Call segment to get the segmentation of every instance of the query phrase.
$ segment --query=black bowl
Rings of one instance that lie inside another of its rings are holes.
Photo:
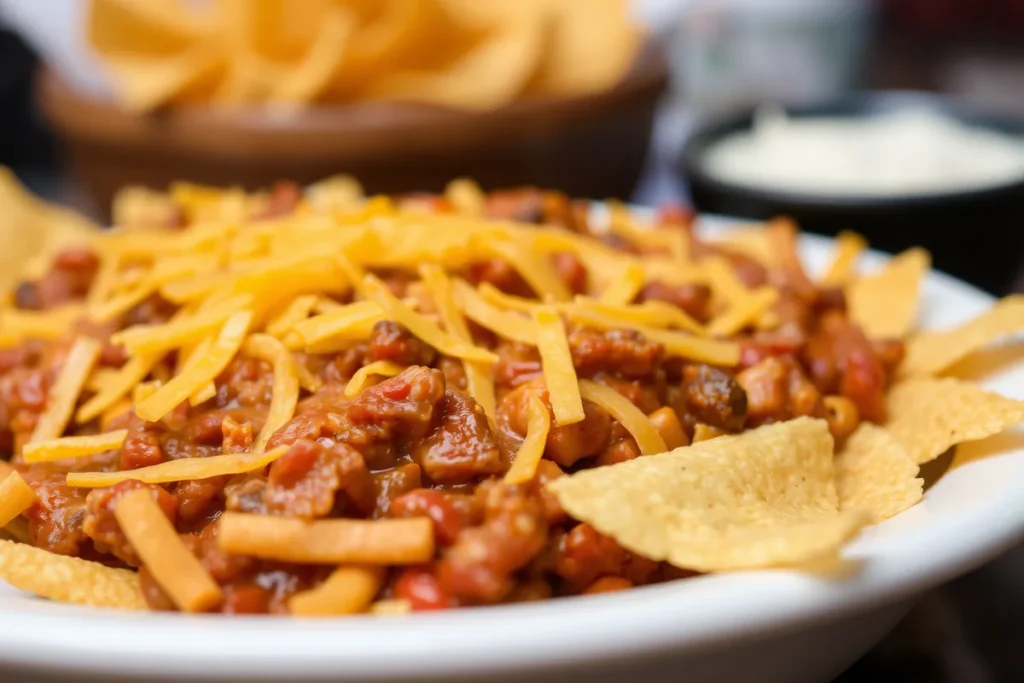
[[[878,197],[837,197],[760,189],[722,181],[706,174],[702,162],[707,148],[726,135],[752,127],[752,111],[703,126],[691,137],[684,148],[680,162],[681,171],[690,188],[695,207],[701,212],[760,219],[786,215],[796,220],[805,231],[833,236],[842,230],[854,230],[866,236],[874,248],[894,252],[920,245],[932,251],[935,267],[998,295],[1007,292],[1024,262],[1024,179],[982,189],[916,196]],[[1024,120],[984,112],[941,96],[919,93],[864,93],[830,104],[786,109],[789,116],[867,117],[905,107],[926,105],[972,125],[1024,136]]]

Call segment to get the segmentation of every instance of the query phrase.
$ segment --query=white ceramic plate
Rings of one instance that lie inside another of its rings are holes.
[[[709,576],[601,596],[389,619],[361,617],[321,621],[158,614],[127,615],[37,601],[0,583],[0,679],[15,671],[19,680],[139,679],[154,680],[424,681],[429,680],[565,680],[570,677],[591,682],[620,680],[755,681],[823,681],[838,673],[883,636],[921,593],[991,559],[1024,538],[1024,438],[1021,448],[953,470],[940,480],[916,507],[860,535],[844,552],[849,567],[828,577],[780,570]],[[924,285],[923,326],[949,326],[985,310],[992,298],[943,274],[932,274]],[[1011,397],[1024,397],[1024,369],[1017,366],[987,379],[986,385]],[[830,242],[813,236],[803,241],[804,256],[813,271],[829,261]],[[875,253],[865,260],[868,267],[878,266],[885,257]]]

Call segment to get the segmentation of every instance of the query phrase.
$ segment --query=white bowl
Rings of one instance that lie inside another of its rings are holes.
[[[60,605],[34,599],[1,585],[0,597],[0,679],[30,680],[111,679],[215,681],[235,680],[342,681],[561,681],[570,678],[596,683],[621,680],[709,682],[714,681],[802,682],[825,681],[839,673],[881,638],[924,592],[997,556],[1024,538],[1024,448],[963,466],[945,474],[916,507],[863,533],[843,551],[847,566],[827,576],[780,570],[707,576],[608,595],[395,618],[357,617],[324,621],[166,614],[121,614]],[[923,322],[925,327],[949,326],[985,310],[992,298],[943,274],[931,274],[924,285]],[[1015,368],[988,379],[985,385],[1009,396],[1024,397],[1024,368]],[[829,261],[830,241],[809,236],[801,246],[813,270]],[[871,253],[865,265],[876,267],[886,257]]]

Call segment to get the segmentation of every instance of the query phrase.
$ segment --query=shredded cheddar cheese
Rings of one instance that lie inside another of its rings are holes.
[[[307,319],[295,324],[292,329],[299,334],[305,344],[311,344],[341,337],[345,339],[361,339],[366,326],[370,326],[383,319],[384,312],[379,305],[371,301],[362,301],[346,305]]]
[[[253,452],[262,452],[271,436],[293,417],[299,396],[299,381],[296,369],[297,364],[289,351],[275,338],[267,334],[255,334],[248,338],[243,347],[244,352],[271,364],[273,374],[272,397],[265,423],[252,446]]]
[[[127,471],[109,472],[72,472],[67,475],[66,484],[71,487],[92,488],[113,486],[123,481],[131,479],[146,483],[157,484],[196,479],[204,479],[217,476],[245,473],[263,468],[282,456],[288,449],[285,445],[266,452],[248,452],[198,458],[185,458],[167,461],[159,464]]]
[[[215,343],[211,347],[209,354],[201,358],[185,371],[175,376],[155,393],[136,407],[136,412],[142,419],[152,422],[158,420],[199,389],[215,379],[234,357],[242,344],[252,318],[252,312],[245,311],[232,315],[224,324]]]
[[[478,287],[478,291],[481,297],[487,302],[504,309],[519,311],[529,314],[538,305],[537,301],[511,295],[503,292],[493,285],[487,282],[482,282]]]
[[[329,519],[306,522],[301,519],[232,512],[226,512],[218,520],[218,544],[226,552],[281,561],[315,564],[412,565],[429,561],[433,558],[435,547],[433,524],[427,517],[369,520],[347,519]]]
[[[580,392],[583,398],[599,406],[607,412],[626,429],[635,440],[642,454],[647,455],[665,452],[667,448],[664,439],[649,418],[624,396],[613,388],[588,380],[580,380]]]
[[[503,338],[530,345],[537,345],[537,334],[532,320],[517,314],[506,312],[490,304],[479,295],[477,291],[462,280],[454,280],[452,284],[454,295],[459,306],[465,316],[482,327]]]
[[[345,395],[350,398],[355,397],[365,389],[369,381],[370,377],[375,376],[392,377],[402,372],[406,367],[387,361],[375,361],[361,367],[355,373],[347,384],[344,391]]]
[[[485,362],[494,362],[498,359],[494,353],[465,342],[443,331],[434,323],[425,317],[413,311],[394,296],[383,282],[371,275],[364,277],[363,286],[366,295],[378,305],[385,312],[385,316],[402,324],[413,334],[432,347],[445,354],[466,360]]]
[[[703,262],[703,269],[711,286],[714,299],[719,302],[719,308],[725,308],[737,302],[744,300],[747,295],[747,289],[739,279],[726,259],[720,256],[711,256]]]
[[[149,491],[138,489],[126,493],[115,503],[114,514],[121,529],[149,572],[168,596],[182,611],[191,612],[205,611],[220,602],[222,595],[220,588],[191,551],[186,548],[174,527],[161,508],[157,505]]]
[[[748,293],[738,300],[733,302],[725,311],[710,322],[705,330],[711,336],[729,336],[738,332],[747,326],[755,324],[778,300],[778,291],[771,287],[763,286],[754,291]]]
[[[29,441],[31,443],[56,439],[62,435],[70,420],[81,392],[101,353],[101,344],[96,340],[86,337],[77,337],[65,359],[55,382],[49,393],[45,409],[38,419]]]
[[[858,259],[867,247],[867,241],[859,234],[843,230],[836,238],[835,251],[832,262],[821,278],[820,282],[825,285],[838,286],[844,285],[852,279]]]
[[[634,300],[645,284],[645,274],[642,268],[635,264],[629,264],[623,270],[605,289],[600,296],[601,303],[613,305],[628,304]]]
[[[707,334],[703,326],[681,309],[661,301],[651,301],[633,305],[617,305],[578,296],[573,304],[560,306],[560,310],[572,319],[577,312],[584,311],[583,317],[589,314],[591,320],[604,319],[604,329],[628,328],[636,326],[675,328],[703,336]]]
[[[533,318],[537,328],[537,343],[542,362],[542,370],[556,424],[561,426],[582,421],[585,417],[574,365],[565,332],[564,324],[556,309],[552,307],[539,307],[533,311]]]
[[[37,502],[37,497],[33,490],[24,480],[18,472],[14,471],[6,475],[0,483],[0,528],[6,526],[30,507]]]
[[[130,352],[151,354],[183,346],[189,343],[193,343],[204,337],[211,331],[218,328],[232,315],[238,311],[250,307],[254,300],[251,295],[241,295],[230,299],[208,310],[187,318],[162,325],[152,325],[134,326],[111,336],[112,343],[124,345]]]
[[[385,573],[380,567],[341,567],[333,572],[324,583],[315,588],[295,594],[288,601],[289,612],[297,616],[333,616],[357,613],[366,610],[371,604],[383,585]]]
[[[541,400],[536,397],[531,397],[528,408],[527,434],[516,455],[512,465],[504,477],[506,483],[515,484],[524,483],[532,480],[535,475],[537,466],[544,453],[550,428],[550,416],[547,408]]]
[[[22,450],[22,456],[25,463],[46,462],[92,455],[119,448],[123,445],[127,435],[127,430],[122,429],[96,435],[64,437],[48,441],[26,444]]]
[[[443,325],[448,332],[464,342],[471,342],[472,338],[468,327],[453,297],[451,281],[440,267],[432,264],[424,264],[419,270],[425,286],[437,310]],[[471,396],[481,406],[490,423],[494,424],[496,405],[494,385],[489,369],[484,364],[463,360],[463,368],[466,374],[467,388]]]
[[[319,298],[315,293],[296,297],[276,316],[266,323],[265,329],[266,333],[274,337],[281,338],[299,322],[307,319]]]

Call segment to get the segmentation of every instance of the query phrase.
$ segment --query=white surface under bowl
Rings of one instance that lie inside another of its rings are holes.
[[[947,472],[916,507],[863,533],[844,550],[845,566],[825,576],[780,570],[708,576],[611,594],[503,607],[470,609],[400,618],[358,617],[319,621],[168,614],[121,614],[59,605],[34,599],[4,586],[0,593],[0,680],[37,681],[167,681],[531,681],[652,681],[794,683],[828,681],[878,641],[924,592],[989,560],[1024,539],[1024,452],[1021,448]],[[945,327],[982,312],[993,301],[987,295],[941,274],[931,274],[924,285],[923,326]],[[1024,367],[990,376],[985,385],[1012,397],[1024,398]],[[808,236],[801,245],[813,271],[828,261],[831,247],[828,240]],[[875,268],[885,257],[871,253],[865,265]]]

